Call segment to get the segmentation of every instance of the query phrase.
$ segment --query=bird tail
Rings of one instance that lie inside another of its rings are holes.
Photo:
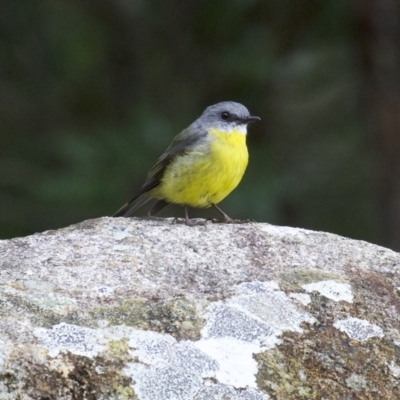
[[[133,199],[120,208],[117,212],[113,214],[113,217],[127,217],[150,200],[152,199],[145,194]]]

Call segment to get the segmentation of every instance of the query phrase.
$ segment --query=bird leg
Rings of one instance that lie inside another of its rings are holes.
[[[224,212],[215,204],[212,204],[212,208],[213,206],[223,217],[223,222],[228,223],[235,223],[236,221],[232,219]]]
[[[194,224],[189,218],[188,212],[188,208],[187,206],[183,207],[185,208],[185,224],[188,226],[193,226]]]

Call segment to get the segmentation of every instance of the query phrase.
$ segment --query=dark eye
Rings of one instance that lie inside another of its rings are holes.
[[[225,111],[226,112],[222,112],[221,115],[221,119],[226,121],[227,120],[229,119],[230,115],[230,113]]]

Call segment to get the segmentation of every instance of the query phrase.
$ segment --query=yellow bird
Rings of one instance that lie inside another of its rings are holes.
[[[248,152],[246,144],[247,124],[261,119],[251,115],[246,107],[241,104],[229,101],[216,104],[208,107],[198,119],[176,136],[171,144],[151,169],[142,187],[134,197],[112,216],[128,216],[151,199],[158,200],[148,212],[149,216],[153,215],[171,203],[181,205],[185,207],[186,224],[190,224],[187,207],[201,208],[214,207],[223,217],[224,222],[230,223],[235,222],[217,206],[230,192],[236,188],[242,178],[248,163]]]

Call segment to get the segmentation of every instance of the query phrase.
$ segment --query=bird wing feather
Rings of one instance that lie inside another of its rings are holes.
[[[114,217],[123,216],[127,216],[139,208],[149,200],[150,200],[146,195],[147,192],[159,185],[166,169],[176,157],[190,151],[196,144],[205,139],[208,133],[206,129],[193,129],[193,127],[188,127],[176,136],[171,144],[159,158],[149,172],[147,177],[142,187],[131,200],[122,207],[113,215]]]

